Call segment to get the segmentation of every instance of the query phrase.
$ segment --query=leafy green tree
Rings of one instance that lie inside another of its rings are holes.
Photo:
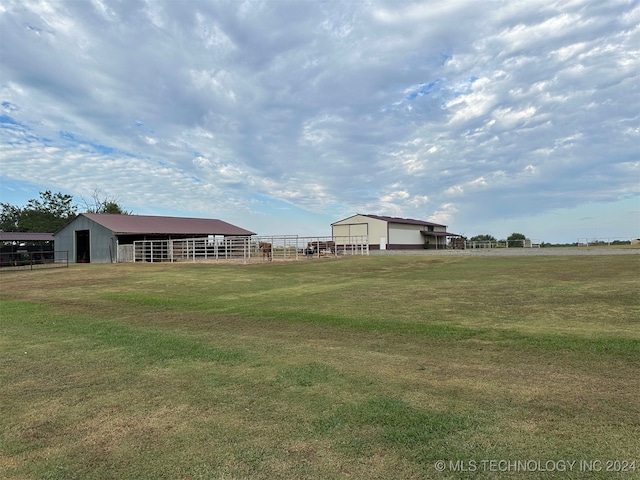
[[[476,235],[470,238],[469,241],[472,242],[496,242],[496,238],[494,236],[487,234],[482,234],[480,235]]]
[[[21,213],[21,209],[13,205],[6,203],[0,203],[0,231],[7,232],[17,232],[19,227],[19,222]]]
[[[76,216],[76,206],[72,204],[73,200],[71,195],[59,193],[53,193],[50,191],[40,192],[40,199],[31,199],[23,209],[6,203],[1,204],[2,208],[2,212],[0,215],[1,227],[3,231],[27,232],[44,232],[53,233],[61,228]]]
[[[76,207],[73,203],[73,197],[67,194],[63,194],[59,192],[55,194],[48,190],[44,192],[40,192],[40,199],[31,199],[22,210],[19,223],[21,232],[54,232],[58,230],[76,217]]]
[[[507,239],[509,246],[522,247],[524,246],[524,241],[526,238],[525,234],[519,233],[512,233]]]

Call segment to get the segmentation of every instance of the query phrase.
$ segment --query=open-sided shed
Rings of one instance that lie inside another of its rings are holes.
[[[156,216],[104,214],[93,214],[86,213],[78,215],[72,222],[54,234],[56,249],[69,251],[70,262],[85,263],[91,262],[105,263],[118,261],[118,253],[123,245],[132,245],[135,240],[163,240],[212,236],[251,236],[255,233],[220,220],[214,219]]]
[[[34,261],[41,263],[46,260],[53,261],[54,255],[54,236],[50,233],[24,232],[0,232],[0,267],[10,266],[22,262],[32,263]]]

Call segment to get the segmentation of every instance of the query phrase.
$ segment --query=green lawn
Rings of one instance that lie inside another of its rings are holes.
[[[139,479],[555,478],[564,464],[564,478],[637,478],[640,474],[640,254],[626,255],[505,257],[377,256],[247,265],[201,264],[71,265],[68,269],[0,273],[0,479]]]

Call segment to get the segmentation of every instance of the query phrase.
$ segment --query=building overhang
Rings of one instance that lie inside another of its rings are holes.
[[[462,235],[461,235],[449,232],[427,231],[422,230],[424,231],[419,232],[424,236],[429,237],[457,237],[466,238]]]

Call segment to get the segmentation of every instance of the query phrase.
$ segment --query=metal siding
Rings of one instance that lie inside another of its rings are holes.
[[[366,237],[368,234],[368,224],[364,223],[360,223],[358,224],[348,224],[332,225],[332,235],[335,237],[354,237],[359,236]]]
[[[64,251],[68,252],[68,258],[70,263],[75,262],[74,238],[77,222],[81,221],[84,217],[78,217],[72,221],[72,222],[54,234],[54,247],[56,251]]]
[[[373,245],[379,245],[381,236],[385,238],[386,244],[389,244],[389,236],[387,226],[387,222],[380,220],[370,218],[366,217],[362,217],[368,224],[368,235],[369,243]]]
[[[420,245],[424,244],[424,238],[420,232],[424,227],[420,225],[398,224],[391,223],[389,229],[389,234],[390,238],[388,243],[392,244],[409,245]]]
[[[79,216],[55,235],[55,249],[58,251],[67,251],[70,263],[75,263],[76,259],[76,250],[75,239],[77,231],[89,230],[90,238],[90,261],[93,263],[110,263],[109,248],[109,243],[111,242],[112,232],[97,224],[83,215]]]
[[[335,237],[345,237],[350,236],[350,226],[348,225],[333,225],[332,228],[332,236]]]
[[[112,249],[115,247],[115,237],[113,232],[102,226],[92,222],[93,223],[89,229],[90,231],[90,248],[91,262],[96,263],[110,263],[113,255],[113,260],[114,262],[116,253],[115,250],[111,256],[109,248],[113,243]]]
[[[336,227],[347,226],[349,227],[349,235],[353,236],[360,235],[368,235],[368,240],[370,244],[378,244],[381,236],[387,238],[386,222],[379,220],[360,214],[355,215],[339,221],[332,224],[334,233]]]
[[[368,224],[364,223],[358,223],[360,224],[356,224],[350,225],[350,235],[353,236],[367,236],[368,232]]]

